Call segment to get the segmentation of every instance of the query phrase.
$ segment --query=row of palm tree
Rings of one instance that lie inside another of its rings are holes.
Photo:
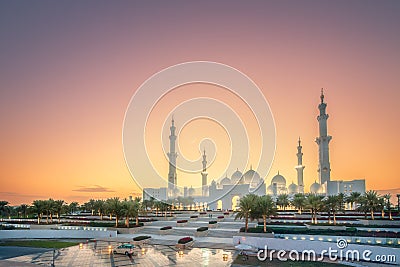
[[[264,222],[264,233],[266,230],[266,220],[277,213],[278,207],[283,210],[290,206],[296,209],[300,215],[304,210],[308,210],[311,214],[311,223],[318,224],[317,217],[318,213],[323,212],[327,212],[329,223],[333,216],[333,223],[336,224],[336,216],[338,212],[345,212],[345,203],[350,204],[353,210],[364,213],[366,219],[368,212],[372,220],[375,220],[374,213],[380,211],[383,219],[385,215],[385,209],[389,214],[389,219],[392,219],[390,193],[380,197],[376,191],[371,190],[362,194],[354,192],[348,196],[342,194],[326,196],[315,194],[295,194],[291,199],[285,194],[277,196],[276,201],[269,195],[259,196],[252,194],[247,195],[240,199],[239,206],[235,219],[245,219],[245,228],[247,232],[249,220],[254,220],[262,218]]]
[[[239,209],[240,210],[236,211],[235,219],[245,219],[245,233],[248,229],[248,224],[249,220],[253,220],[262,218],[263,220],[264,232],[266,232],[266,225],[267,219],[272,216],[277,214],[277,205],[270,195],[258,196],[254,194],[249,194],[240,199],[239,205]]]

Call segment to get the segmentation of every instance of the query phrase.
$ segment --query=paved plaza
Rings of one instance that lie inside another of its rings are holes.
[[[53,262],[53,253],[54,255],[54,266],[82,266],[86,267],[107,266],[133,266],[135,265],[146,266],[230,266],[234,252],[230,250],[203,248],[195,248],[186,249],[181,252],[174,246],[148,244],[141,246],[137,246],[134,250],[134,255],[131,257],[121,254],[117,254],[109,253],[109,245],[114,247],[121,243],[117,242],[98,241],[83,244],[82,249],[78,246],[57,250],[54,253],[52,250],[11,258],[0,263],[0,266],[14,266],[10,261],[22,263],[50,266]],[[226,260],[223,260],[225,254]]]

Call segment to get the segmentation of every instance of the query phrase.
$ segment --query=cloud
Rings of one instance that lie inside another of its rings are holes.
[[[81,192],[101,193],[102,192],[115,192],[115,191],[105,187],[97,185],[92,185],[94,186],[79,186],[79,188],[77,189],[72,190],[72,191]]]

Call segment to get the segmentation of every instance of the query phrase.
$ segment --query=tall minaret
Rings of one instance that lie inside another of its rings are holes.
[[[170,143],[170,152],[167,154],[169,159],[169,165],[168,182],[168,186],[169,192],[172,196],[174,194],[174,190],[177,183],[176,162],[177,154],[175,150],[175,146],[176,138],[175,131],[174,120],[172,117],[172,124],[170,128],[170,137],[169,135]]]
[[[329,143],[332,137],[327,134],[327,120],[329,116],[326,112],[326,108],[327,104],[324,102],[324,98],[323,89],[321,89],[321,97],[320,95],[321,102],[318,107],[320,113],[317,119],[319,123],[319,137],[316,138],[316,142],[319,147],[319,163],[318,167],[319,181],[321,185],[322,185],[328,181],[330,181],[330,170],[331,172],[329,157]]]
[[[297,151],[298,149],[297,155],[298,163],[296,167],[295,168],[297,171],[298,193],[304,193],[304,188],[303,175],[303,171],[305,167],[303,164],[302,159],[302,155],[303,157],[301,142],[300,138],[299,136]]]
[[[207,195],[207,176],[208,174],[206,169],[206,165],[207,163],[206,158],[205,149],[204,149],[202,165],[203,165],[203,169],[201,174],[202,178],[202,195],[205,196]]]

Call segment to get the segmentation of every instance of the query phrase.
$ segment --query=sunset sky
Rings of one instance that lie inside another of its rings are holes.
[[[398,172],[400,143],[398,136],[400,130],[398,100],[400,96],[400,1],[342,1],[83,1],[0,1],[0,200],[6,200],[15,205],[49,197],[82,203],[91,198],[126,197],[130,195],[141,195],[141,191],[132,178],[124,160],[122,134],[124,115],[131,98],[142,83],[152,75],[172,65],[197,60],[219,62],[234,67],[247,75],[258,85],[269,104],[276,124],[276,154],[270,173],[265,177],[267,185],[278,171],[287,178],[287,183],[296,182],[297,140],[301,135],[304,157],[306,191],[317,178],[318,147],[314,141],[318,134],[317,119],[320,88],[324,87],[328,115],[328,133],[333,136],[330,146],[332,179],[366,179],[367,189],[399,191],[400,181]],[[200,123],[192,129],[208,129],[191,138],[183,131],[180,145],[188,158],[195,160],[199,158],[198,142],[210,132],[219,135],[220,147],[225,147],[225,135],[214,125],[205,126]],[[164,98],[157,110],[169,112],[173,107],[201,90],[202,94],[216,92],[211,87],[196,85],[191,88],[181,88]],[[209,167],[209,178],[219,179],[228,156],[225,150],[217,150],[215,168]],[[160,148],[153,146],[150,151],[161,171],[167,176],[167,164]],[[168,113],[158,112],[154,118],[169,122]],[[218,100],[231,101],[228,95],[220,92]],[[235,169],[227,169],[230,176]],[[180,114],[175,114],[177,125]]]

